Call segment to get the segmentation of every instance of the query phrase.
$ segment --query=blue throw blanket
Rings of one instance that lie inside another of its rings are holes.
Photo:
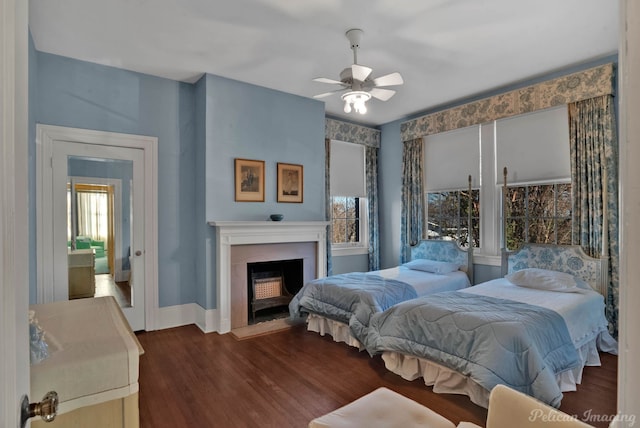
[[[435,294],[400,304],[383,313],[372,316],[368,330],[362,337],[361,341],[371,355],[384,351],[394,351],[434,361],[469,377],[489,391],[497,384],[504,384],[558,408],[563,395],[556,381],[556,375],[580,365],[580,359],[574,346],[563,318],[558,313],[541,307],[513,301],[453,291]]]
[[[368,326],[371,315],[384,310],[400,302],[417,297],[417,293],[411,285],[397,280],[387,279],[375,274],[358,272],[330,276],[314,280],[304,285],[288,305],[292,319],[298,317],[304,312],[315,313],[350,325],[351,331],[355,338],[359,340],[359,334]]]

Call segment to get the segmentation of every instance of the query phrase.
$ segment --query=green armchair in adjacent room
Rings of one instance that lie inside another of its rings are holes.
[[[95,253],[95,257],[98,258],[105,257],[105,248],[104,241],[93,240],[93,239],[87,236],[76,236],[76,249],[93,249]]]

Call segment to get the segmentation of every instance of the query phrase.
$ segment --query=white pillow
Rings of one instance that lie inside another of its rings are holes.
[[[543,290],[563,292],[579,292],[584,288],[583,284],[580,284],[573,275],[567,273],[555,271],[536,268],[527,268],[512,273],[505,276],[506,279],[518,286]]]
[[[414,270],[418,270],[432,273],[441,274],[445,274],[457,271],[459,270],[459,265],[455,263],[439,261],[432,260],[426,259],[416,259],[406,263],[403,266],[407,267]]]

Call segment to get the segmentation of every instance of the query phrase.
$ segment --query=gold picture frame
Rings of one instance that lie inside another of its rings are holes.
[[[261,160],[253,160],[237,158],[235,160],[235,202],[264,202],[265,198],[265,162]]]
[[[277,163],[277,202],[294,203],[303,203],[303,166],[301,165],[285,163]]]

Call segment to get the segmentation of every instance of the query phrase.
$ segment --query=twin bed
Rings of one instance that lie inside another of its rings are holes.
[[[463,289],[471,285],[473,280],[471,253],[461,248],[453,241],[425,240],[411,248],[411,262],[393,268],[369,272],[358,272],[335,275],[314,280],[304,285],[290,303],[289,308],[292,319],[307,315],[307,328],[322,335],[329,334],[337,341],[362,349],[361,336],[367,332],[370,317],[376,313],[381,312],[401,302],[440,292]]]
[[[498,384],[505,384],[558,408],[564,391],[573,391],[580,382],[584,365],[600,365],[599,351],[617,353],[617,343],[608,333],[603,297],[607,276],[606,258],[597,259],[587,256],[579,246],[559,246],[540,244],[525,244],[519,251],[503,254],[502,269],[503,277],[470,287],[455,285],[447,281],[437,286],[431,284],[411,298],[409,293],[400,293],[398,298],[378,299],[375,292],[362,291],[354,284],[347,286],[351,311],[337,312],[332,307],[337,302],[320,298],[329,280],[320,281],[309,299],[308,291],[303,288],[290,307],[293,316],[308,312],[308,329],[322,334],[329,333],[335,339],[366,350],[372,355],[381,355],[387,369],[411,381],[420,377],[436,392],[464,394],[477,404],[487,408],[489,392]],[[412,251],[412,263],[420,263],[424,260],[452,261],[456,245],[450,242],[426,241]],[[393,274],[383,271],[375,272],[377,278],[396,278],[407,281],[402,272],[409,267],[399,266]],[[466,251],[457,256],[456,263],[472,276],[470,263],[463,260],[471,256]],[[389,296],[396,283],[392,282],[388,287],[374,288],[382,296]],[[454,245],[446,249],[429,249],[436,243]],[[438,274],[442,281],[447,275]],[[361,282],[367,282],[365,274]]]

